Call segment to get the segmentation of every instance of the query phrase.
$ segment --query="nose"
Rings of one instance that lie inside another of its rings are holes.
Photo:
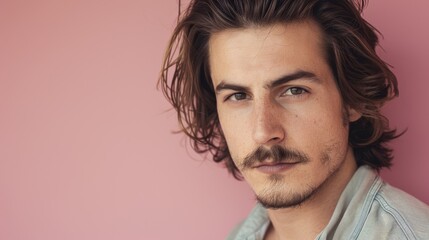
[[[264,100],[262,103],[254,105],[253,114],[253,124],[252,133],[254,141],[259,145],[265,145],[269,146],[277,144],[283,141],[285,137],[285,131],[282,124],[281,110],[277,104],[269,100]]]

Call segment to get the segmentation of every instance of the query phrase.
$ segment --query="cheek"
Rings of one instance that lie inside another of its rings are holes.
[[[300,111],[292,124],[297,127],[288,129],[294,131],[294,135],[300,138],[296,140],[302,143],[307,141],[307,147],[316,146],[321,144],[325,145],[326,144],[330,145],[331,143],[339,141],[347,141],[348,133],[348,127],[344,123],[344,115],[340,105],[336,103],[325,106],[333,106],[331,107],[322,107],[326,105],[318,105],[315,107],[308,108],[306,112]]]
[[[218,111],[219,121],[224,135],[229,146],[232,139],[234,139],[235,134],[234,133],[233,128],[234,130],[235,123],[236,121],[234,116],[232,116],[221,109],[218,109]]]
[[[251,133],[249,127],[250,121],[246,118],[245,114],[233,114],[229,112],[223,111],[223,108],[218,110],[219,121],[229,149],[230,153],[234,160],[241,158],[248,153],[247,151],[247,147],[249,139],[251,139],[249,133]]]

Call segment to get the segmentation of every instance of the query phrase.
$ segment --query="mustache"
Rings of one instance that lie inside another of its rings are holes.
[[[286,163],[305,162],[309,162],[309,157],[305,154],[301,152],[293,150],[288,149],[279,145],[275,145],[270,148],[259,147],[254,151],[246,156],[243,161],[240,165],[240,170],[244,170],[250,168],[251,168],[257,164],[262,162],[269,158],[272,159],[272,163],[282,163],[280,162]]]

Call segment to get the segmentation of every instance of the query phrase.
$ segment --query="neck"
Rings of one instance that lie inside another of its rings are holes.
[[[334,174],[332,174],[315,194],[310,198],[298,206],[282,209],[268,209],[268,214],[271,221],[271,225],[267,231],[265,239],[269,240],[274,239],[282,240],[285,239],[298,239],[302,240],[307,239],[315,239],[320,232],[324,229],[329,222],[331,218],[341,194],[353,175],[357,168],[354,158],[352,156],[351,159],[345,161]]]

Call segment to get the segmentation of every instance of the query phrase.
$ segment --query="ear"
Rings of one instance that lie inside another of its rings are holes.
[[[349,107],[347,107],[348,113],[349,122],[354,122],[358,120],[362,117],[362,114],[353,108]]]

